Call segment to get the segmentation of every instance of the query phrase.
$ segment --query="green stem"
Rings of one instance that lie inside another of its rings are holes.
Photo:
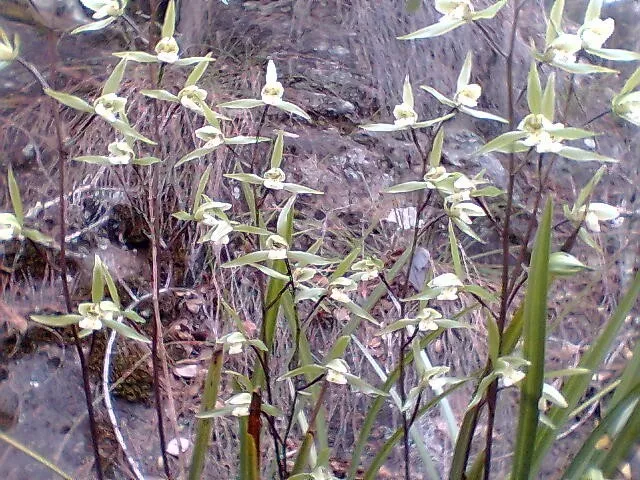
[[[54,464],[36,452],[30,449],[26,446],[9,436],[4,433],[0,430],[0,439],[18,450],[29,456],[43,465],[55,473],[62,478],[66,480],[73,480],[71,476],[68,475],[59,468]]]

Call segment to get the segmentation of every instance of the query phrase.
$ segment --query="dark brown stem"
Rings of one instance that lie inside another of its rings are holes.
[[[57,102],[50,98],[53,111],[58,154],[59,186],[59,205],[60,251],[59,256],[61,281],[67,313],[71,313],[73,309],[67,278],[66,247],[66,197],[65,192],[66,174],[65,165],[67,154],[64,144],[60,114]],[[72,330],[75,345],[80,362],[91,438],[97,478],[99,480],[104,479],[101,458],[99,450],[99,439],[92,398],[92,394],[88,368],[77,326],[73,325]],[[20,61],[38,80],[43,88],[49,88],[47,83],[34,66],[27,62]],[[56,55],[54,34],[50,33],[49,40],[52,58],[52,74],[55,79],[55,61]]]

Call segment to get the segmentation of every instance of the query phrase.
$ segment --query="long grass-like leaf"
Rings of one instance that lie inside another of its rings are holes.
[[[14,439],[0,430],[0,440],[5,442],[25,454],[32,458],[49,469],[60,477],[66,480],[73,480],[72,477],[64,472],[54,464],[39,454],[35,452],[23,444]]]
[[[201,478],[212,430],[213,422],[213,418],[198,418],[196,425],[196,433],[188,479],[191,480],[198,480]],[[218,395],[224,358],[223,349],[220,347],[213,352],[211,362],[206,376],[200,412],[214,410]]]
[[[534,449],[539,417],[538,402],[542,394],[544,375],[545,352],[547,313],[547,298],[549,282],[549,260],[551,239],[550,235],[553,211],[552,200],[548,199],[545,208],[533,251],[524,307],[524,344],[523,349],[524,359],[530,362],[526,376],[521,385],[520,410],[513,466],[511,478],[515,480],[526,480],[530,479],[531,459],[530,452]]]
[[[592,370],[596,370],[609,350],[619,330],[640,294],[640,272],[638,272],[624,297],[620,300],[618,307],[602,330],[602,332],[582,358],[577,367]],[[569,378],[561,392],[568,404],[568,408],[562,409],[554,407],[548,414],[550,420],[558,429],[566,423],[569,413],[575,408],[590,384],[590,375],[581,375]],[[532,464],[531,477],[535,478],[545,456],[555,439],[556,432],[549,427],[541,426],[539,431],[535,449],[532,455]]]

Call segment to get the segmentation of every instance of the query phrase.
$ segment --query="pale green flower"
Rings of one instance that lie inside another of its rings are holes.
[[[289,246],[286,240],[282,236],[274,234],[269,236],[266,241],[266,247],[268,251],[268,259],[273,260],[283,259],[287,258],[287,253]]]
[[[279,168],[272,168],[264,173],[263,176],[264,181],[263,186],[270,189],[277,190],[281,190],[285,187],[284,182],[286,178],[284,171]]]
[[[118,307],[111,301],[102,301],[98,303],[94,303],[90,302],[82,303],[78,306],[78,311],[82,318],[77,325],[82,329],[99,330],[102,328],[104,320],[113,320],[115,313],[116,315],[119,311]]]
[[[228,244],[230,240],[229,235],[233,230],[233,226],[226,220],[220,219],[209,213],[203,213],[202,223],[207,226],[212,227],[200,241],[203,242],[207,241],[211,242],[215,245],[224,245]]]
[[[167,63],[175,63],[179,58],[179,47],[175,38],[171,37],[165,37],[160,40],[156,46],[155,49],[156,54],[159,61]]]
[[[269,60],[267,67],[266,82],[261,92],[261,98],[264,103],[268,105],[278,105],[282,100],[284,89],[281,83],[277,79],[277,71],[273,61]]]
[[[134,152],[130,146],[126,141],[116,141],[109,144],[108,147],[109,154],[108,156],[109,162],[113,165],[122,165],[129,164],[133,160],[134,156]]]
[[[317,273],[317,269],[310,267],[303,267],[299,268],[295,268],[292,273],[293,280],[296,285],[309,281],[313,279]]]
[[[581,39],[583,48],[594,49],[600,49],[606,41],[613,33],[615,26],[614,19],[610,18],[605,19],[595,18],[582,25],[578,32]]]
[[[464,223],[468,225],[472,224],[472,217],[486,216],[486,214],[482,208],[474,203],[470,202],[461,202],[452,205],[446,209],[449,216],[458,219]]]
[[[19,52],[19,37],[15,34],[13,44],[8,36],[3,29],[0,28],[0,65],[6,64],[3,62],[9,62],[13,60],[18,56]]]
[[[586,206],[582,206],[578,211],[579,215],[584,215],[584,222],[588,230],[595,232],[601,232],[600,222],[613,220],[619,217],[620,213],[619,209],[617,207],[606,204],[606,203],[593,202]]]
[[[549,61],[550,63],[571,64],[576,62],[576,54],[582,47],[583,41],[579,35],[562,33],[551,42],[545,54],[545,60]]]
[[[98,20],[108,17],[115,17],[123,15],[127,2],[126,0],[81,0],[81,3],[86,7],[94,12],[91,18]]]
[[[94,102],[95,113],[109,122],[114,122],[120,117],[124,116],[124,110],[127,99],[123,97],[119,97],[116,93],[110,93],[97,98]]]
[[[219,128],[209,125],[196,129],[195,133],[196,137],[206,142],[203,148],[214,148],[224,143],[224,137],[222,132]]]
[[[204,113],[203,112],[202,105],[207,96],[207,91],[194,85],[189,85],[181,90],[178,94],[178,98],[183,106],[200,114]]]
[[[252,398],[251,393],[244,392],[235,395],[226,401],[226,405],[233,407],[231,414],[236,417],[243,417],[249,415],[249,410]]]
[[[552,135],[549,131],[556,129],[561,129],[565,126],[561,123],[553,123],[542,114],[529,114],[521,121],[517,128],[518,130],[526,132],[528,135],[523,141],[524,145],[532,147],[535,146],[538,153],[550,152],[555,153],[559,152],[563,147],[561,141]]]
[[[0,241],[6,241],[11,239],[20,237],[21,233],[21,228],[20,224],[14,214],[8,213],[0,213]]]
[[[448,174],[445,167],[441,166],[435,167],[430,167],[424,176],[424,180],[427,184],[427,188],[436,189],[438,183],[448,178],[450,174]]]
[[[347,363],[342,359],[334,359],[326,364],[327,369],[326,378],[327,381],[333,383],[343,385],[347,383],[347,379],[345,375],[349,373],[349,368]]]
[[[521,371],[514,368],[509,364],[505,362],[505,366],[500,371],[502,378],[504,387],[509,387],[514,385],[518,383],[526,377],[525,373]]]
[[[372,280],[378,277],[380,270],[384,267],[381,261],[372,258],[368,258],[359,261],[353,264],[351,268],[356,274],[351,276],[352,279],[356,281],[367,281]]]
[[[470,20],[475,10],[472,4],[469,0],[435,0],[435,9],[444,16],[439,19],[439,21],[456,20]]]
[[[635,91],[617,98],[613,106],[614,112],[621,117],[634,124],[640,126],[640,91]]]
[[[353,279],[344,277],[338,277],[330,283],[329,288],[330,295],[329,293],[330,298],[338,302],[343,303],[349,303],[352,301],[347,293],[357,289],[357,284]]]
[[[481,89],[480,85],[476,84],[468,84],[455,93],[454,100],[456,104],[472,108],[477,106],[479,97],[481,96]]]
[[[394,124],[402,127],[414,125],[418,121],[418,116],[413,107],[413,106],[403,102],[402,104],[396,105],[393,111],[393,114],[395,118]]]
[[[438,330],[439,326],[436,322],[436,320],[442,319],[442,314],[436,310],[431,308],[422,308],[416,317],[417,320],[419,320],[418,326],[418,330],[423,332],[428,331],[434,331]]]
[[[428,287],[441,290],[439,294],[436,298],[438,300],[456,300],[458,297],[458,291],[463,285],[459,278],[453,273],[445,273],[434,278],[428,283]]]
[[[241,353],[243,349],[244,344],[247,342],[247,338],[243,334],[239,332],[234,332],[224,336],[217,341],[217,343],[221,343],[228,346],[228,354],[232,355]]]

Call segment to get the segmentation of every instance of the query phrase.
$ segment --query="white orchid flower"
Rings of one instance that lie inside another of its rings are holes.
[[[281,102],[284,93],[284,89],[282,85],[278,80],[276,67],[273,61],[269,60],[267,67],[266,77],[266,81],[261,93],[261,98],[264,103],[268,105],[276,105]]]
[[[305,282],[312,280],[318,272],[315,268],[309,267],[298,267],[293,270],[292,275],[294,283],[297,286]]]
[[[345,375],[349,373],[349,368],[347,363],[342,359],[334,359],[326,364],[327,369],[326,378],[327,381],[336,384],[343,385],[347,383],[347,379]]]
[[[282,236],[274,234],[269,236],[266,241],[266,247],[268,251],[268,259],[273,260],[279,260],[287,258],[287,253],[289,246],[286,240]]]
[[[504,362],[504,366],[501,368],[499,373],[501,374],[504,387],[509,387],[514,385],[518,383],[526,377],[525,373],[521,371],[514,368],[510,363]]]
[[[450,174],[448,174],[445,167],[441,166],[435,167],[430,167],[426,173],[423,178],[427,184],[427,188],[436,189],[438,183],[448,178]]]
[[[196,137],[206,142],[203,148],[214,148],[224,143],[224,137],[222,132],[219,128],[209,125],[196,129],[195,133]]]
[[[121,97],[114,93],[110,93],[97,98],[94,102],[95,113],[103,118],[110,123],[115,122],[118,118],[118,116],[123,116],[127,98]]]
[[[351,276],[352,279],[356,281],[369,281],[378,278],[380,270],[383,268],[383,263],[380,261],[372,258],[368,258],[359,261],[353,264],[351,268],[356,274]]]
[[[456,92],[454,99],[456,104],[472,108],[477,106],[479,97],[481,96],[482,90],[479,84],[468,84]]]
[[[404,80],[403,86],[402,103],[394,107],[393,114],[395,119],[394,124],[400,127],[405,127],[413,125],[418,122],[418,116],[414,109],[414,101],[412,89],[408,74]]]
[[[117,0],[81,0],[81,3],[86,7],[94,12],[91,18],[98,20],[110,17],[115,17],[123,15],[127,3],[125,0],[121,1]]]
[[[179,47],[175,38],[171,37],[165,37],[160,40],[155,47],[155,51],[157,55],[158,60],[162,62],[169,63],[175,63],[179,58]]]
[[[286,178],[284,171],[279,168],[272,168],[264,173],[263,176],[264,181],[263,186],[266,188],[276,190],[281,190],[285,187],[284,182]]]
[[[134,152],[130,146],[126,141],[122,140],[123,141],[116,141],[109,144],[108,146],[109,156],[108,154],[109,163],[113,165],[125,165],[130,163],[134,158]]]
[[[518,130],[526,132],[528,135],[522,142],[527,146],[535,146],[538,153],[552,152],[557,154],[563,147],[561,141],[555,138],[549,131],[556,129],[561,129],[565,126],[561,123],[553,123],[542,114],[529,114],[521,121],[517,128]]]
[[[640,91],[635,91],[622,96],[616,100],[613,109],[616,114],[628,121],[640,127]]]
[[[615,23],[614,19],[610,18],[605,19],[595,18],[582,25],[578,31],[578,34],[582,41],[583,48],[590,49],[600,49],[606,41],[613,33],[615,27]]]
[[[583,41],[581,37],[577,35],[563,33],[553,40],[548,47],[545,57],[550,63],[571,64],[576,62],[576,54],[582,47]]]
[[[332,281],[329,286],[330,298],[338,302],[343,303],[349,303],[352,301],[347,293],[357,289],[357,283],[352,279],[344,277],[339,277]]]
[[[249,415],[249,410],[252,398],[251,394],[246,392],[241,393],[233,396],[228,400],[226,401],[226,405],[233,407],[231,414],[236,417],[243,417]]]
[[[203,114],[202,104],[205,100],[207,96],[207,91],[194,85],[189,85],[181,90],[178,94],[178,98],[183,106],[200,114]]]
[[[463,285],[459,278],[453,273],[445,273],[434,278],[427,284],[429,288],[437,289],[441,289],[440,294],[435,298],[438,300],[456,300],[458,297],[458,291]]]
[[[470,20],[475,10],[472,4],[469,0],[435,0],[435,9],[444,16],[439,19],[439,21],[456,20]]]
[[[93,302],[81,303],[78,307],[78,311],[82,318],[77,325],[82,329],[99,330],[102,328],[104,320],[113,320],[114,315],[119,311],[118,307],[111,301],[102,301],[94,304]]]
[[[10,39],[3,29],[0,28],[0,66],[5,62],[9,62],[13,60],[18,56],[19,52],[19,37],[14,36],[14,40],[13,45]]]
[[[5,241],[9,240],[13,238],[18,238],[21,233],[21,228],[20,224],[14,214],[8,213],[0,213],[0,241]]]
[[[470,202],[461,202],[452,205],[447,208],[447,212],[451,217],[456,218],[468,225],[471,225],[473,221],[471,217],[476,217],[485,216],[486,214],[482,208],[474,203]]]
[[[595,232],[601,232],[600,222],[614,220],[619,217],[620,211],[617,207],[609,205],[605,203],[593,202],[586,206],[582,206],[578,211],[579,213],[584,215],[584,222],[588,230]]]
[[[219,339],[217,343],[222,343],[228,345],[228,354],[232,355],[241,353],[243,349],[244,344],[247,342],[247,338],[243,334],[239,332],[233,332]]]
[[[435,320],[442,319],[442,314],[436,310],[431,308],[425,308],[420,311],[416,317],[417,320],[419,320],[418,326],[418,330],[423,332],[430,331],[435,331],[439,329],[439,325],[437,324]]]
[[[233,226],[226,220],[220,219],[209,213],[203,213],[202,223],[212,228],[201,240],[201,242],[207,241],[211,242],[215,245],[224,245],[228,244],[230,240],[229,235],[233,230]]]

